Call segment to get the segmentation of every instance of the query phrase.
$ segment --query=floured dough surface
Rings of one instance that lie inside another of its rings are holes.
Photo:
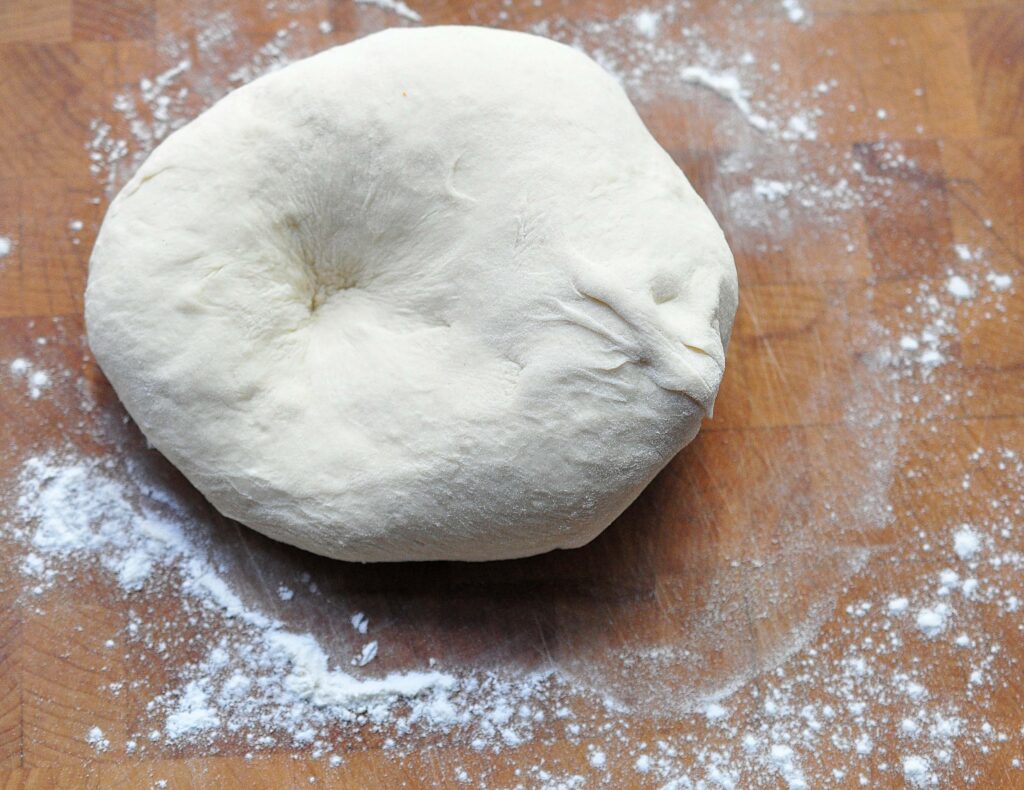
[[[92,255],[85,313],[91,349],[130,413],[150,440],[225,514],[275,538],[332,557],[359,561],[511,558],[585,544],[606,527],[695,433],[717,394],[738,293],[731,254],[716,222],[675,164],[650,136],[616,81],[585,56],[565,46],[526,34],[466,27],[388,30],[303,60],[238,89],[160,145],[111,205]]]

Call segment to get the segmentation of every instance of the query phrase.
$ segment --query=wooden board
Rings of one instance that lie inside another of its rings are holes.
[[[517,562],[363,567],[330,562],[273,543],[219,517],[135,432],[85,348],[81,315],[89,249],[110,196],[105,179],[123,179],[128,160],[90,170],[100,121],[135,145],[128,118],[110,110],[116,94],[139,97],[139,83],[189,58],[191,88],[176,110],[198,112],[240,62],[254,70],[409,19],[347,1],[183,4],[166,0],[0,0],[0,233],[14,245],[0,264],[0,462],[5,524],[0,590],[0,774],[4,787],[238,787],[454,785],[462,771],[489,786],[556,786],[558,777],[580,776],[576,786],[643,787],[729,777],[740,786],[901,786],[916,778],[949,786],[1022,787],[1024,618],[1012,600],[1024,596],[1024,485],[1014,453],[1024,452],[1024,6],[1017,0],[804,0],[794,21],[783,2],[649,4],[659,15],[654,40],[625,0],[527,3],[411,2],[426,24],[474,23],[540,30],[602,52],[603,61],[619,66],[644,118],[721,220],[736,255],[743,295],[715,417],[614,526],[587,548]],[[148,722],[146,704],[200,653],[211,632],[189,620],[180,600],[133,600],[93,561],[83,560],[39,594],[21,570],[25,549],[13,532],[34,527],[16,501],[26,459],[56,450],[134,465],[166,487],[198,518],[239,594],[298,631],[312,631],[349,656],[351,612],[367,611],[381,648],[373,673],[422,667],[429,656],[453,671],[555,669],[577,687],[606,692],[626,705],[614,715],[588,695],[570,701],[583,734],[566,730],[551,711],[521,746],[477,751],[455,734],[418,735],[400,760],[386,748],[387,732],[330,731],[344,762],[335,767],[309,747],[282,743],[255,753],[241,736],[128,750],[125,743]],[[686,64],[749,78],[750,101],[771,104],[769,133],[752,128],[738,102],[678,76]],[[159,655],[129,638],[139,608],[183,637]],[[900,722],[945,710],[958,734],[910,736]],[[941,635],[931,638],[915,625],[916,614],[951,600]],[[966,523],[981,540],[980,555],[957,556],[953,537]],[[35,398],[27,374],[6,369],[17,358],[50,377]],[[285,604],[276,587],[310,583],[319,589]],[[940,572],[981,580],[974,598]],[[636,770],[641,754],[662,755],[663,768]],[[961,299],[949,289],[951,276],[962,275],[971,295]],[[110,744],[98,750],[87,734],[98,725]],[[906,615],[885,608],[901,596],[909,598]],[[927,696],[901,695],[916,678]],[[774,698],[791,707],[775,715],[765,705]]]

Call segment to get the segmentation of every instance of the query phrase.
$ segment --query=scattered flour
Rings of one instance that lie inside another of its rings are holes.
[[[790,790],[806,790],[808,786],[803,774],[797,766],[793,749],[789,746],[784,744],[773,744],[770,750],[771,761],[776,767]]]
[[[10,373],[14,378],[24,378],[29,397],[33,400],[38,400],[45,390],[49,388],[52,382],[50,373],[45,370],[40,369],[35,365],[24,358],[19,357],[13,360],[8,367]]]
[[[902,597],[897,597],[890,600],[887,605],[888,611],[892,614],[901,614],[908,610],[909,604],[908,598]]]
[[[409,7],[406,3],[401,0],[355,0],[356,4],[374,6],[393,13],[412,22],[421,22],[422,18],[420,14]]]
[[[95,749],[100,752],[109,750],[110,746],[110,742],[101,728],[97,726],[91,727],[86,735],[86,741]]]
[[[29,388],[29,394],[31,398],[38,399],[41,395],[43,390],[50,385],[50,376],[46,371],[40,370],[36,370],[31,373],[28,378]]]
[[[980,549],[980,541],[978,536],[969,526],[965,525],[954,534],[954,550],[957,556],[962,560],[970,560],[974,558]]]
[[[753,190],[755,194],[769,202],[773,202],[781,199],[789,195],[793,188],[792,183],[774,180],[755,178],[753,184]]]
[[[916,619],[917,626],[926,636],[933,637],[939,634],[945,628],[945,619],[944,610],[937,608],[923,608],[918,613]]]
[[[378,642],[375,640],[364,645],[357,657],[353,658],[351,663],[356,666],[364,666],[368,664],[376,658],[378,650]]]
[[[222,723],[216,711],[211,705],[208,692],[201,681],[193,681],[188,683],[180,696],[174,709],[167,718],[165,726],[167,737],[173,740],[216,728]]]
[[[729,101],[735,106],[750,125],[760,131],[767,131],[770,127],[769,121],[763,116],[754,111],[749,100],[750,92],[744,89],[737,75],[732,72],[717,72],[703,66],[693,65],[682,68],[680,74],[681,79],[685,82],[696,84],[708,88]]]
[[[661,23],[661,16],[658,12],[647,9],[640,9],[633,18],[633,21],[636,31],[643,36],[649,39],[653,39],[658,35],[659,27]]]
[[[5,236],[0,236],[0,258],[8,257],[12,250],[13,244],[10,238]]]
[[[67,587],[77,569],[92,563],[105,570],[133,609],[127,628],[104,643],[137,654],[144,663],[158,662],[181,626],[145,615],[148,600],[179,599],[204,648],[194,662],[173,667],[169,686],[152,690],[146,718],[127,737],[125,750],[142,755],[180,746],[215,749],[222,737],[243,737],[249,750],[305,749],[332,767],[343,764],[336,753],[354,748],[352,737],[366,729],[382,733],[394,758],[425,747],[433,733],[491,755],[495,761],[517,760],[525,743],[537,749],[564,742],[587,744],[586,765],[599,777],[626,769],[661,786],[771,787],[771,774],[791,788],[818,786],[809,773],[822,749],[831,750],[836,782],[859,773],[880,780],[888,770],[915,786],[932,786],[945,777],[969,776],[967,756],[1024,734],[990,725],[984,704],[995,680],[1012,669],[974,611],[999,612],[1024,628],[1018,596],[1007,595],[998,579],[1015,580],[1024,569],[1024,552],[1014,548],[1015,521],[1024,505],[1024,462],[1015,451],[1000,448],[971,455],[977,475],[999,470],[1017,483],[1004,500],[1008,518],[952,529],[956,568],[923,573],[907,595],[872,588],[872,599],[855,600],[832,618],[837,627],[752,684],[738,684],[725,703],[709,700],[697,712],[680,715],[684,734],[649,743],[642,730],[632,732],[632,714],[559,673],[426,665],[374,676],[343,671],[331,659],[345,653],[345,644],[328,644],[312,633],[296,631],[252,605],[228,580],[231,571],[207,543],[207,526],[193,519],[172,492],[131,468],[56,452],[30,458],[21,466],[16,527],[7,527],[6,537],[25,546],[21,566],[30,599],[43,600],[47,590]],[[926,663],[900,661],[902,646],[915,629],[926,634],[937,651],[957,651],[965,668],[962,691],[947,692],[949,678]],[[593,778],[543,762],[521,767],[531,786],[588,786]],[[379,640],[350,643],[359,670],[376,656]],[[951,607],[946,599],[966,584],[966,570],[979,575],[972,594]],[[351,611],[349,633],[355,641],[369,630],[365,612]],[[98,751],[111,748],[110,738],[94,727],[83,738]],[[486,782],[486,777],[452,766],[450,781]],[[904,743],[906,753],[879,757],[879,743]],[[704,746],[706,727],[724,738],[714,749]],[[109,689],[116,697],[123,685],[120,680]],[[905,619],[913,599],[916,616]]]
[[[1012,284],[1012,278],[1010,275],[991,272],[986,275],[986,279],[996,291],[1004,291],[1009,289]]]
[[[427,718],[452,708],[445,695],[457,685],[454,676],[436,671],[395,672],[379,679],[357,678],[329,666],[328,656],[312,635],[291,633],[265,614],[246,605],[221,575],[217,565],[190,535],[188,523],[175,511],[164,506],[165,495],[148,496],[116,479],[102,463],[49,456],[28,459],[23,468],[18,506],[35,527],[26,537],[31,549],[22,570],[39,582],[34,594],[40,594],[55,581],[60,560],[93,558],[109,571],[125,593],[133,593],[155,583],[154,575],[165,575],[173,567],[180,576],[179,594],[190,596],[214,615],[237,623],[239,643],[216,643],[180,690],[163,695],[152,708],[167,711],[162,731],[169,741],[212,731],[223,723],[244,684],[248,693],[244,700],[247,710],[260,709],[272,719],[286,714],[290,723],[307,708],[331,710],[346,721],[371,700],[381,715],[402,700],[416,698],[415,712]],[[364,646],[358,666],[370,663],[377,653],[376,641]],[[242,677],[259,677],[258,688],[249,689]],[[317,720],[306,710],[305,718]]]
[[[900,590],[873,588],[868,597],[834,612],[827,603],[789,638],[790,647],[755,676],[722,678],[714,694],[678,703],[682,732],[653,742],[614,694],[624,683],[578,677],[555,660],[541,671],[513,667],[439,666],[421,655],[402,669],[392,666],[384,628],[368,643],[369,617],[352,610],[350,631],[327,635],[294,628],[267,613],[300,609],[278,603],[317,593],[311,579],[272,585],[266,611],[254,604],[199,524],[171,493],[133,469],[56,451],[28,457],[22,464],[15,518],[5,535],[24,547],[18,564],[28,601],[45,602],[48,591],[73,581],[79,567],[99,567],[133,608],[127,627],[104,642],[156,664],[182,644],[182,623],[160,622],[152,602],[176,600],[200,650],[190,664],[169,666],[163,686],[134,690],[149,699],[147,717],[128,737],[126,751],[142,754],[183,746],[215,751],[224,738],[241,738],[249,750],[303,749],[335,768],[366,730],[377,732],[394,758],[428,746],[441,733],[497,760],[515,760],[521,784],[546,788],[587,786],[605,781],[622,766],[636,775],[615,784],[646,783],[667,787],[819,786],[819,759],[837,766],[831,780],[863,786],[971,781],[973,758],[1011,739],[1019,747],[1024,732],[989,722],[985,706],[1016,671],[985,624],[995,617],[1010,631],[1022,630],[1020,522],[1024,485],[1009,490],[990,522],[962,515],[939,537],[912,536],[896,548],[895,559],[934,557],[956,568],[926,567]],[[795,100],[775,91],[779,67],[757,49],[763,42],[748,24],[711,34],[685,4],[662,2],[607,18],[531,18],[530,29],[580,47],[616,74],[642,108],[646,98],[687,95],[685,85],[706,88],[733,106],[719,127],[736,142],[716,167],[707,191],[727,207],[727,229],[743,243],[749,231],[765,236],[763,254],[807,222],[839,231],[833,256],[864,256],[860,238],[843,235],[850,210],[883,207],[895,187],[924,173],[899,142],[887,141],[846,150],[818,140],[818,129],[846,121],[827,116],[821,99],[839,86],[827,73],[827,51],[810,87]],[[247,37],[227,12],[196,12],[195,37],[163,41],[165,66],[115,96],[109,114],[93,121],[87,147],[97,181],[112,193],[161,139],[238,84],[322,47],[331,23],[287,21],[266,41]],[[987,300],[995,319],[1005,317],[999,295],[1013,287],[1013,275],[990,270],[984,243],[953,245],[958,274],[914,284],[908,309],[873,328],[875,348],[863,358],[869,377],[853,383],[872,418],[912,421],[943,416],[948,391],[922,419],[920,401],[934,394],[939,368],[956,365],[958,312],[965,302]],[[659,697],[658,676],[704,656],[638,645],[622,652],[625,677]],[[888,464],[899,446],[892,432],[875,428],[864,458],[879,459],[879,493],[846,491],[836,496],[877,500],[862,515],[869,523],[889,523]],[[973,473],[1021,481],[1024,467],[1015,451],[995,445],[964,461]],[[925,635],[930,650],[963,668],[960,689],[930,665],[902,659],[905,643]],[[567,769],[543,758],[535,765],[522,764],[520,746],[542,755],[547,744],[588,744],[586,764]],[[62,380],[21,356],[8,368],[30,388],[59,390]],[[814,28],[797,0],[781,0],[794,37]],[[402,2],[372,2],[417,23],[420,16]],[[811,140],[832,164],[818,170],[801,144]],[[517,26],[521,8],[509,2],[494,21]],[[460,765],[447,775],[451,782],[487,783]],[[108,749],[110,740],[97,726],[83,736],[96,749]],[[785,593],[762,591],[777,607]],[[882,122],[890,113],[857,111]],[[863,420],[853,405],[846,419]],[[918,479],[910,463],[906,485]],[[917,475],[927,480],[929,458]]]
[[[807,17],[806,12],[798,0],[782,0],[782,6],[786,13],[789,20],[795,24],[798,24],[805,21]]]
[[[969,728],[949,700],[937,698],[931,708],[922,665],[889,678],[877,673],[865,656],[892,654],[902,637],[900,630],[870,620],[871,606],[852,606],[845,647],[827,653],[841,658],[823,663],[816,650],[801,652],[790,664],[765,678],[756,697],[738,689],[730,707],[708,702],[702,714],[709,723],[725,728],[738,749],[713,755],[686,741],[663,742],[651,754],[629,734],[629,723],[609,710],[614,729],[583,721],[554,704],[537,681],[475,677],[478,671],[411,670],[378,678],[358,678],[333,667],[323,645],[311,634],[296,633],[239,601],[230,588],[203,581],[218,565],[197,543],[192,524],[167,503],[173,497],[152,487],[119,482],[114,470],[102,463],[53,456],[30,460],[24,465],[19,510],[34,526],[22,536],[30,550],[23,571],[45,587],[57,583],[64,561],[82,562],[91,557],[109,570],[128,595],[141,594],[134,582],[129,587],[120,582],[122,568],[141,554],[153,561],[142,592],[159,590],[158,578],[181,573],[180,595],[192,596],[227,631],[194,666],[185,668],[180,687],[156,695],[150,706],[156,720],[131,738],[143,752],[163,742],[216,743],[218,731],[249,732],[253,749],[287,746],[321,749],[327,761],[333,741],[327,733],[332,726],[398,728],[414,739],[406,726],[464,732],[469,742],[512,753],[530,738],[535,717],[545,711],[566,724],[561,737],[602,739],[586,753],[590,769],[601,773],[626,750],[636,775],[652,775],[663,784],[683,775],[705,776],[724,786],[746,786],[761,759],[791,788],[810,787],[800,754],[807,760],[821,738],[849,746],[850,769],[856,774],[858,761],[871,761],[875,743],[889,729],[912,741],[919,752],[900,759],[896,767],[908,782],[932,783],[937,764],[949,771],[953,745],[996,743],[1000,733]],[[139,618],[125,635],[138,651],[154,649],[144,633],[151,625]],[[908,704],[891,712],[871,702],[902,689]],[[897,615],[907,610],[907,599],[888,597],[885,611]],[[352,614],[353,633],[358,634],[368,620],[359,611]],[[827,691],[824,699],[806,697],[810,672],[814,688]],[[565,688],[572,698],[582,690]],[[1003,464],[1017,459],[1000,454]],[[738,731],[735,719],[747,723]]]
[[[973,295],[973,290],[969,283],[962,277],[958,275],[954,275],[949,278],[946,287],[950,294],[959,299],[970,299]]]
[[[968,245],[958,243],[954,245],[954,251],[960,261],[965,262],[971,261],[975,256],[975,254]]]
[[[931,773],[929,763],[926,759],[915,755],[911,755],[903,758],[902,763],[903,776],[910,784],[916,787],[924,786],[932,783],[934,779]]]

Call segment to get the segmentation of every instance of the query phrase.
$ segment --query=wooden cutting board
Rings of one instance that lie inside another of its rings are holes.
[[[1024,6],[1017,0],[827,0],[654,4],[659,32],[625,0],[519,3],[424,0],[411,3],[424,22],[494,24],[605,44],[599,59],[619,67],[644,119],[719,217],[736,255],[742,298],[715,416],[617,523],[584,550],[487,565],[350,566],[282,547],[219,517],[135,432],[85,347],[81,315],[88,254],[109,198],[110,172],[95,121],[129,124],[110,109],[115,98],[188,58],[193,85],[228,68],[214,53],[219,29],[256,73],[274,63],[410,19],[383,9],[336,0],[284,3],[57,0],[0,0],[0,234],[13,244],[0,263],[0,472],[6,528],[0,548],[0,781],[6,787],[289,786],[313,782],[341,787],[454,785],[461,769],[490,787],[547,785],[538,765],[591,786],[660,786],[674,779],[711,780],[714,764],[745,786],[895,786],[933,776],[945,786],[1022,787],[1024,618],[1011,599],[1024,596],[1022,482],[1011,453],[1024,451],[1024,168]],[[517,748],[477,751],[458,738],[435,733],[402,760],[389,756],[385,733],[335,734],[345,762],[334,767],[307,746],[282,745],[255,753],[240,735],[132,751],[125,744],[146,719],[146,703],[201,651],[207,632],[184,623],[185,638],[158,655],[125,637],[138,614],[173,624],[183,615],[180,600],[132,600],[92,560],[74,564],[64,580],[34,595],[14,530],[33,528],[16,501],[26,459],[57,450],[144,467],[207,525],[238,593],[289,625],[338,642],[353,610],[367,612],[381,648],[372,673],[421,667],[429,656],[446,668],[555,669],[579,687],[607,692],[626,707],[613,717],[588,697],[577,708],[615,727],[578,738],[553,725]],[[900,720],[953,706],[961,732],[948,739],[907,733]],[[799,708],[771,716],[765,703],[778,690],[792,707],[802,700],[826,712],[824,734],[795,729]],[[636,770],[637,756],[659,740],[680,744],[662,772]],[[691,59],[715,74],[755,75],[737,92],[680,69]],[[965,524],[982,540],[977,555],[954,545]],[[914,619],[937,608],[944,625],[936,637]],[[284,583],[317,587],[285,603],[277,590]],[[756,736],[764,759],[744,758],[743,736]],[[910,678],[922,679],[928,696],[900,697]],[[180,102],[198,112],[208,97],[196,88]],[[957,585],[975,576],[981,582],[974,600]],[[95,725],[109,742],[99,749],[88,737]],[[797,774],[775,746],[794,749]],[[47,373],[33,393],[32,370]]]

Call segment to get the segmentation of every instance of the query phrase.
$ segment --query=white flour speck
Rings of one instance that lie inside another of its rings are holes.
[[[958,275],[953,275],[948,279],[946,287],[949,293],[958,299],[970,299],[973,295],[973,290],[970,284],[962,277]]]
[[[357,657],[353,658],[351,663],[356,666],[365,666],[371,662],[376,658],[378,651],[378,642],[375,640],[364,645]]]
[[[137,592],[154,576],[154,568],[173,565],[182,575],[180,591],[229,623],[237,622],[238,641],[214,644],[203,658],[186,673],[182,687],[160,695],[149,705],[152,711],[167,711],[160,736],[172,740],[207,736],[226,723],[254,715],[279,721],[282,728],[296,715],[315,722],[337,717],[351,721],[356,710],[373,699],[379,716],[402,699],[417,699],[414,710],[420,720],[433,721],[456,715],[447,696],[458,684],[453,676],[436,671],[394,672],[381,679],[360,679],[330,668],[327,654],[312,635],[291,633],[262,613],[245,605],[201,547],[189,537],[187,524],[163,506],[164,495],[147,499],[107,474],[99,463],[45,456],[31,459],[23,467],[19,508],[35,526],[26,538],[35,551],[25,569],[35,577],[54,582],[50,566],[62,559],[95,557],[113,576],[127,594]],[[362,650],[361,663],[369,663],[377,653],[374,641]],[[259,678],[257,692],[252,677]]]
[[[973,559],[980,549],[980,541],[978,535],[969,527],[965,525],[954,534],[954,550],[957,556],[962,560],[969,560]]]
[[[110,747],[110,741],[105,735],[103,730],[97,726],[91,727],[86,736],[86,740],[95,750],[100,752],[107,751]]]
[[[52,384],[51,375],[45,370],[39,369],[25,358],[18,357],[10,362],[8,368],[12,376],[25,379],[28,395],[33,400],[38,400],[46,389]]]
[[[807,782],[795,761],[795,753],[790,746],[783,744],[773,744],[770,750],[770,757],[772,762],[776,767],[790,790],[807,790],[808,786]]]
[[[986,281],[989,282],[993,289],[997,291],[1004,291],[1009,289],[1012,284],[1012,277],[1008,274],[990,272],[986,274]]]
[[[50,376],[46,371],[36,370],[31,373],[28,378],[29,388],[29,394],[31,398],[38,399],[41,395],[43,390],[50,385]]]
[[[753,190],[755,194],[767,201],[772,202],[785,197],[790,194],[793,188],[792,183],[775,180],[755,178],[753,184]]]
[[[914,786],[923,786],[931,783],[932,777],[929,764],[927,760],[917,755],[910,755],[902,758],[902,768],[904,777],[908,782]]]
[[[661,19],[659,14],[649,9],[643,9],[635,13],[633,19],[635,28],[638,33],[650,39],[656,38]]]
[[[806,13],[798,0],[782,0],[782,4],[789,20],[796,24],[805,21]]]
[[[923,608],[918,613],[916,619],[916,625],[926,636],[933,637],[939,634],[945,628],[945,618],[942,612],[938,609]]]
[[[744,89],[737,75],[732,72],[716,72],[704,66],[696,65],[691,65],[683,68],[680,72],[680,76],[683,81],[705,87],[731,102],[736,107],[751,126],[761,131],[769,130],[770,125],[767,119],[754,111],[750,103],[748,91]]]
[[[170,739],[174,740],[218,727],[221,721],[216,711],[210,704],[209,695],[202,681],[192,681],[186,686],[168,717],[166,723],[166,733]]]
[[[355,0],[356,4],[374,6],[393,13],[399,16],[414,22],[421,22],[422,18],[420,14],[409,7],[406,3],[401,0]]]

